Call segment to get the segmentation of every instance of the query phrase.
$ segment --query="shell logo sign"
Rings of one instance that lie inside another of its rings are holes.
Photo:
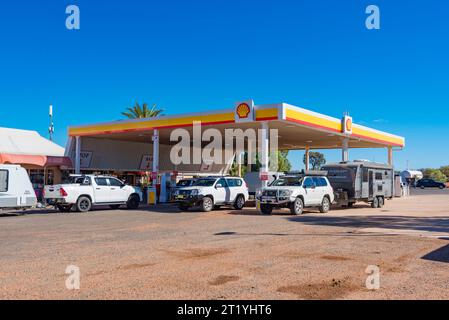
[[[236,114],[237,114],[239,118],[247,118],[251,111],[249,105],[246,103],[242,103],[238,105],[236,109]]]
[[[254,104],[253,100],[247,100],[249,101],[245,101],[237,102],[235,105],[235,122],[245,122],[254,121]]]
[[[342,122],[343,126],[343,133],[346,134],[352,134],[353,122],[352,117],[345,115]]]

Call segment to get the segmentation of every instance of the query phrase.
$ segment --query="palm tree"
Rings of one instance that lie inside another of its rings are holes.
[[[154,117],[160,116],[163,111],[164,110],[157,108],[156,104],[149,108],[147,103],[143,103],[142,107],[137,102],[134,107],[128,107],[126,112],[122,112],[122,115],[130,119],[155,118]]]

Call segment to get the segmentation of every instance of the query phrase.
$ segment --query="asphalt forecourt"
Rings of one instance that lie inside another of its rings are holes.
[[[324,215],[312,209],[299,216],[290,215],[288,211],[276,211],[266,216],[258,214],[254,208],[246,208],[241,211],[223,209],[206,213],[195,211],[181,212],[174,206],[162,206],[157,209],[148,208],[134,211],[101,209],[86,213],[61,213],[54,211],[32,211],[24,215],[2,214],[0,220],[0,255],[3,263],[0,272],[0,299],[266,299],[446,299],[449,293],[449,212],[447,208],[448,190],[419,190],[410,197],[388,201],[383,208],[374,209],[363,203],[350,209],[335,209]]]

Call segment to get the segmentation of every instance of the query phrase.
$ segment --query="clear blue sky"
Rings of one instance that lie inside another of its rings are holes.
[[[235,101],[250,98],[261,104],[283,101],[337,117],[348,109],[356,122],[406,137],[407,147],[402,151],[394,153],[397,168],[405,168],[407,159],[416,168],[449,164],[448,136],[449,120],[449,1],[412,0],[336,1],[332,0],[260,1],[209,0],[199,1],[95,1],[79,0],[75,1],[4,1],[0,7],[0,126],[33,129],[46,136],[48,104],[53,103],[55,110],[56,142],[65,145],[67,126],[120,119],[120,112],[137,101],[157,104],[166,109],[166,114],[232,107]],[[70,4],[79,5],[81,13],[81,31],[70,31],[65,28],[65,7]],[[370,4],[379,5],[381,12],[381,30],[374,31],[365,29],[365,7]],[[351,157],[386,161],[386,150],[359,150],[351,152]],[[297,169],[302,165],[301,152],[293,152],[291,159]],[[330,161],[339,161],[339,151],[325,153]]]

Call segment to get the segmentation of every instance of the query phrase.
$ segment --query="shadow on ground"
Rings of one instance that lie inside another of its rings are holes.
[[[338,217],[316,216],[311,216],[304,215],[300,216],[288,217],[287,220],[294,222],[299,222],[304,224],[352,228],[381,228],[403,230],[410,230],[436,232],[449,233],[449,218],[435,217],[427,217],[423,218],[419,217],[401,216],[354,216]]]
[[[449,263],[449,244],[440,248],[429,253],[422,257],[422,259],[427,260],[440,262]]]
[[[0,218],[5,217],[11,217],[28,215],[49,214],[54,214],[59,212],[58,210],[52,209],[46,209],[42,208],[43,209],[18,210],[14,210],[4,211],[0,213]]]
[[[25,210],[6,210],[0,213],[0,218],[5,217],[10,217],[30,215],[37,215],[60,214],[86,214],[84,213],[80,213],[73,209],[71,212],[60,212],[59,210],[52,207],[48,207],[46,208],[33,209]],[[136,212],[140,212],[145,213],[145,212],[168,213],[180,213],[181,211],[175,206],[171,204],[153,206],[149,205],[142,205],[137,209],[131,211]],[[107,206],[95,206],[90,212],[103,211],[128,211],[124,205],[118,209],[114,209]]]

